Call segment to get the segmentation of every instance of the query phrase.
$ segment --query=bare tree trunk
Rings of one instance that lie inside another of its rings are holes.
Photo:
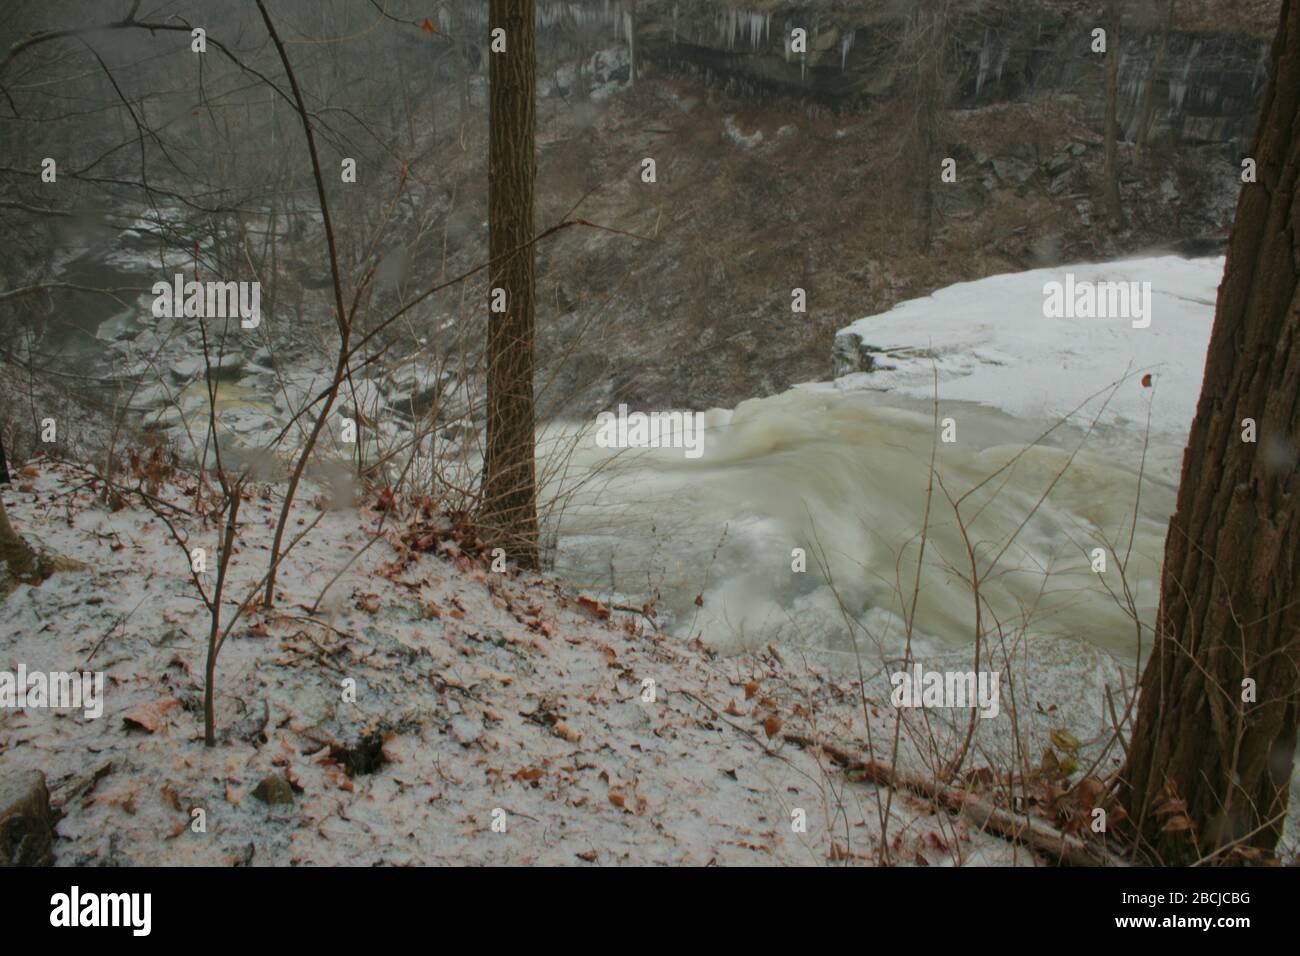
[[[940,174],[939,146],[942,134],[943,112],[948,104],[952,87],[947,71],[948,15],[947,0],[920,0],[913,12],[903,55],[914,71],[910,95],[915,111],[915,166],[920,178],[918,194],[920,206],[917,212],[921,227],[920,248],[924,251],[931,249],[934,234],[938,191],[935,184]]]
[[[1105,19],[1106,43],[1105,76],[1106,91],[1104,129],[1104,202],[1108,224],[1112,230],[1124,229],[1125,221],[1119,187],[1117,154],[1118,118],[1118,75],[1120,48],[1120,32],[1123,4],[1122,0],[1108,0]]]
[[[0,563],[4,564],[10,577],[29,583],[39,583],[44,577],[38,558],[31,546],[14,530],[9,522],[2,497],[0,499]]]
[[[492,543],[505,548],[511,559],[526,567],[536,566],[538,529],[535,494],[534,425],[534,264],[535,94],[535,25],[533,0],[490,0],[490,31],[505,30],[506,51],[490,53],[490,168],[489,172],[490,288],[505,290],[505,312],[489,312],[487,388],[487,441],[480,518]]]
[[[624,15],[624,26],[629,53],[629,85],[634,85],[638,77],[636,49],[636,0],[629,0]]]
[[[1296,469],[1300,435],[1300,204],[1300,2],[1284,0],[1280,27],[1273,49],[1273,70],[1251,155],[1258,161],[1259,183],[1242,186],[1220,291],[1202,391],[1184,459],[1176,512],[1167,533],[1155,646],[1145,672],[1120,796],[1137,834],[1163,863],[1186,864],[1209,856],[1220,862],[1254,858],[1273,851],[1282,829],[1297,733],[1297,696],[1300,692],[1300,474]],[[1259,441],[1248,441],[1243,422],[1253,420]]]
[[[221,626],[221,607],[228,575],[229,564],[238,530],[238,512],[242,497],[242,481],[232,489],[226,485],[224,471],[221,476],[223,488],[228,500],[224,531],[219,553],[217,576],[210,608],[210,626],[205,667],[204,704],[205,747],[214,747],[216,743],[215,730],[215,678],[217,658],[222,643]]]
[[[268,609],[274,605],[276,580],[284,531],[291,512],[297,489],[310,457],[323,430],[342,384],[348,373],[349,348],[357,299],[362,287],[356,290],[351,312],[345,308],[337,246],[328,199],[313,130],[297,78],[263,0],[257,0],[257,6],[283,65],[303,128],[314,177],[327,246],[339,333],[339,354],[332,381],[306,443],[302,446],[290,478],[273,536],[263,605]]]
[[[1140,162],[1145,162],[1148,142],[1154,118],[1155,91],[1159,73],[1162,68],[1175,15],[1174,0],[1169,0],[1162,28],[1161,38],[1147,78],[1143,94],[1143,100],[1139,113],[1135,139],[1135,154]]]
[[[462,124],[466,122],[469,112],[470,66],[468,60],[468,43],[464,5],[464,0],[459,0],[452,8],[452,17],[453,41],[457,54],[453,59],[456,65],[457,81],[459,96],[459,112],[458,123]]]

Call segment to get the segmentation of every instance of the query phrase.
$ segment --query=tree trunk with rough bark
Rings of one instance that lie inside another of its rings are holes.
[[[1119,795],[1142,847],[1163,863],[1238,862],[1261,858],[1275,849],[1286,810],[1297,728],[1297,697],[1300,693],[1300,383],[1300,55],[1300,2],[1284,0],[1269,85],[1251,155],[1258,163],[1258,183],[1242,185],[1218,301],[1201,396],[1185,454],[1176,510],[1167,534],[1155,644],[1141,681],[1141,697]]]
[[[490,149],[489,182],[490,273],[487,390],[487,445],[479,516],[490,544],[504,548],[509,558],[524,567],[536,567],[538,528],[536,512],[534,441],[534,274],[535,84],[535,25],[533,0],[490,0],[488,31],[505,30],[505,52],[490,52]],[[505,310],[491,311],[499,288],[505,292]]]
[[[29,583],[39,583],[45,576],[37,555],[25,539],[14,530],[9,522],[2,497],[0,500],[0,564],[4,564],[8,575],[17,580]]]

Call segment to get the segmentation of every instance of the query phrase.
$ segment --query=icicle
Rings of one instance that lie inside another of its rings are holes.
[[[843,35],[841,41],[841,67],[842,73],[846,68],[847,55],[853,46],[855,38],[855,32],[850,30]]]

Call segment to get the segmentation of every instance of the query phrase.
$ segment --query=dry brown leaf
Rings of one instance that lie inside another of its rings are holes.
[[[124,784],[115,790],[95,795],[88,801],[89,805],[119,806],[129,815],[135,815],[137,809],[136,804],[137,793],[134,787]]]
[[[1167,797],[1161,801],[1154,807],[1153,812],[1157,815],[1181,814],[1186,812],[1186,804],[1181,798],[1173,797]]]
[[[172,710],[180,706],[180,701],[174,697],[137,705],[123,715],[123,723],[131,727],[136,727],[151,733],[156,732],[165,722],[166,715]]]
[[[571,743],[575,743],[581,740],[582,736],[580,732],[574,731],[562,722],[557,722],[552,729],[554,734]]]
[[[164,784],[160,790],[164,799],[173,809],[180,811],[182,808],[178,793],[170,784]]]
[[[610,612],[608,608],[600,602],[590,597],[579,595],[576,602],[590,614],[597,618],[602,620],[610,617]]]

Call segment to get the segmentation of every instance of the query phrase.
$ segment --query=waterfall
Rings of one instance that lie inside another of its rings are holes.
[[[604,451],[588,439],[569,461],[572,481],[596,478],[570,497],[558,525],[556,571],[575,586],[621,596],[634,606],[661,593],[660,616],[679,637],[702,633],[705,642],[728,653],[777,641],[846,650],[846,612],[885,645],[896,649],[902,636],[901,616],[910,584],[915,573],[930,454],[935,447],[932,415],[924,406],[872,393],[801,388],[705,414],[705,454],[696,462],[673,450]],[[1032,607],[1031,630],[1090,641],[1113,652],[1131,653],[1133,625],[1085,558],[1098,539],[1125,540],[1135,498],[1140,450],[1128,446],[1112,454],[1080,453],[983,584],[983,599],[1012,630]],[[959,571],[967,560],[961,529],[941,495],[931,514],[916,622],[918,642],[934,650],[959,646],[971,638],[970,589]],[[985,567],[1031,512],[1070,454],[1064,448],[1039,446],[1024,452],[1011,472],[975,492],[962,514]],[[1154,615],[1164,532],[1174,500],[1182,444],[1157,442],[1148,453],[1130,575],[1144,620]],[[1015,430],[1003,415],[975,406],[961,409],[962,442],[937,446],[937,471],[954,497],[973,488],[1024,448],[1032,430]],[[792,552],[799,547],[807,556],[807,573],[792,573]]]

